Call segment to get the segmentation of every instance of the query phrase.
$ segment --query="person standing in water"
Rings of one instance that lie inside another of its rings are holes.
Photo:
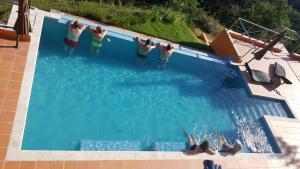
[[[170,44],[169,44],[166,46],[163,45],[159,43],[157,45],[160,51],[160,59],[161,63],[160,67],[162,68],[165,67],[166,63],[167,64],[170,57],[173,53],[175,50],[175,48]]]
[[[138,62],[139,65],[143,65],[145,62],[145,60],[148,54],[151,50],[155,48],[155,47],[152,43],[150,39],[144,40],[137,37],[136,36],[136,40],[138,45],[138,50],[137,54]]]
[[[87,28],[91,33],[92,34],[91,47],[90,53],[93,57],[94,56],[98,55],[103,44],[103,40],[107,32],[104,28],[103,30],[99,25],[95,28],[93,28],[89,26]]]
[[[76,19],[75,21],[69,22],[68,34],[66,38],[64,39],[65,47],[65,51],[68,52],[68,56],[72,55],[72,54],[74,50],[78,45],[78,41],[81,34],[85,28],[86,27],[82,24],[80,24]]]

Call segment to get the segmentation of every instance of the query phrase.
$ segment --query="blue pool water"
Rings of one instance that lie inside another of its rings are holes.
[[[185,129],[196,135],[200,141],[206,139],[217,149],[217,134],[224,134],[230,143],[237,138],[241,140],[244,146],[242,152],[277,152],[278,150],[262,118],[263,115],[269,115],[287,117],[293,117],[284,102],[262,99],[250,95],[241,76],[237,71],[222,64],[176,53],[172,57],[169,64],[165,70],[158,69],[158,50],[153,51],[147,59],[146,65],[142,67],[136,65],[136,53],[137,47],[135,43],[112,36],[107,36],[99,56],[93,57],[89,55],[89,42],[91,38],[89,33],[85,31],[80,38],[80,44],[72,56],[67,57],[64,51],[63,39],[67,29],[66,25],[50,19],[46,18],[44,22],[42,35],[36,67],[22,146],[23,150],[72,150],[89,149],[94,143],[100,150],[142,150],[146,151],[161,150],[180,150],[187,141],[182,129]]]

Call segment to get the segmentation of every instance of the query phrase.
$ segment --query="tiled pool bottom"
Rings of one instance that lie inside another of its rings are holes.
[[[177,142],[184,143],[186,139],[181,131],[185,128],[196,134],[201,139],[206,138],[214,141],[212,143],[216,146],[217,134],[223,133],[232,141],[236,138],[242,139],[247,146],[243,151],[248,152],[270,152],[274,151],[264,133],[263,128],[259,120],[263,114],[286,116],[281,102],[263,100],[248,96],[241,78],[232,70],[227,68],[223,65],[177,54],[172,57],[167,69],[163,71],[156,69],[157,61],[154,54],[148,59],[146,68],[139,68],[135,63],[135,48],[133,44],[113,37],[109,37],[112,44],[119,46],[125,46],[124,50],[117,51],[104,45],[103,52],[99,58],[92,58],[86,54],[87,45],[79,46],[79,51],[69,58],[61,57],[62,44],[57,43],[57,38],[47,31],[47,47],[44,43],[44,35],[41,44],[42,49],[38,58],[35,78],[44,78],[45,83],[39,84],[34,83],[31,99],[36,94],[39,99],[31,100],[30,104],[37,104],[39,109],[35,112],[36,116],[32,119],[31,114],[32,107],[29,108],[23,149],[66,150],[80,149],[79,144],[80,140],[100,140],[104,141],[119,140],[133,141],[138,140],[145,140],[142,147],[143,150],[153,150],[153,143],[166,142]],[[160,98],[168,101],[167,105],[152,105],[154,98]],[[150,127],[145,129],[135,126],[132,121],[133,117],[137,121]],[[127,107],[131,105],[143,107],[151,106],[145,110],[140,108],[135,113]],[[125,89],[129,86],[134,89],[127,98],[120,94],[128,93]],[[81,44],[87,44],[88,33],[82,36]],[[81,100],[80,92],[91,97],[86,100]],[[184,111],[184,117],[192,117],[192,120],[182,118],[178,115]],[[208,124],[220,118],[229,120]],[[26,136],[33,139],[26,146]],[[94,104],[91,106],[82,106],[82,102]],[[115,91],[117,81],[117,88],[123,88],[120,93]],[[52,138],[41,137],[40,133],[44,133]],[[57,134],[56,130],[62,130],[61,136],[51,134]],[[47,100],[47,105],[40,104],[43,99]],[[122,99],[116,104],[111,100]],[[70,109],[74,105],[79,105],[75,110]],[[67,107],[67,109],[57,111],[60,107]],[[104,120],[92,123],[92,119]],[[131,117],[130,120],[124,120],[124,116]],[[60,91],[69,91],[71,96]],[[63,121],[58,121],[64,116],[68,116]],[[78,98],[77,103],[68,105]],[[131,94],[145,94],[141,97]],[[158,96],[155,92],[151,90],[160,91]],[[62,81],[60,85],[52,83]],[[75,137],[70,137],[72,133],[76,133]],[[64,148],[58,147],[57,143],[61,144]],[[31,145],[40,146],[32,149]],[[61,24],[62,30],[65,30],[65,26]],[[124,85],[119,86],[120,79]],[[44,119],[43,124],[38,124],[41,120]],[[115,76],[114,71],[118,74],[123,76]],[[35,93],[35,89],[43,92]],[[53,95],[53,91],[60,95]],[[145,103],[140,105],[141,99]],[[58,106],[56,102],[59,102],[62,106]],[[113,113],[117,117],[110,117]],[[249,124],[248,119],[254,121]],[[36,131],[43,128],[43,132]],[[185,65],[194,65],[189,68]],[[84,84],[79,87],[75,84]],[[109,99],[112,94],[115,98]],[[49,81],[53,76],[55,80]],[[154,84],[153,80],[160,83]],[[50,132],[51,128],[57,129]],[[49,51],[49,45],[53,48]],[[110,56],[106,53],[114,53]],[[42,147],[39,143],[45,143]],[[267,148],[263,147],[266,142]],[[124,135],[129,133],[130,137]],[[223,76],[226,70],[227,75]],[[96,89],[102,92],[89,89]],[[256,106],[249,106],[249,103]],[[28,132],[28,127],[32,130]],[[209,100],[204,99],[208,96]],[[111,86],[115,88],[110,90]],[[129,100],[135,97],[135,100]],[[84,75],[92,75],[87,77]],[[71,124],[68,122],[76,122]]]

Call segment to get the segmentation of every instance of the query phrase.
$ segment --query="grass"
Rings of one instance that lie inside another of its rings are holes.
[[[32,4],[36,7],[43,10],[49,11],[50,9],[54,9],[65,12],[84,17],[93,20],[123,28],[159,38],[164,39],[180,44],[203,50],[211,51],[211,49],[200,40],[196,36],[189,27],[185,20],[186,16],[180,13],[167,9],[159,7],[154,6],[150,7],[128,7],[103,4],[92,2],[76,2],[72,0],[32,0]]]
[[[5,24],[7,23],[9,14],[11,10],[12,6],[12,5],[2,2],[0,2],[0,23]]]

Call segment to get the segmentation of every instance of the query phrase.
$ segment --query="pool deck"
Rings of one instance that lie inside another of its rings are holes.
[[[265,116],[267,122],[283,154],[239,154],[235,156],[230,155],[226,156],[219,155],[209,156],[205,154],[201,154],[183,159],[172,160],[168,159],[154,160],[106,160],[102,159],[92,160],[88,159],[82,160],[37,160],[33,161],[27,160],[7,160],[7,151],[10,144],[15,144],[10,142],[13,126],[16,121],[15,115],[17,111],[18,104],[20,104],[20,96],[21,86],[26,85],[23,79],[28,72],[30,55],[36,55],[36,51],[30,49],[38,39],[33,31],[33,38],[32,43],[22,42],[19,49],[13,48],[15,41],[0,39],[0,169],[170,169],[203,169],[203,159],[213,159],[217,164],[221,164],[224,169],[252,169],[256,168],[263,169],[271,168],[278,169],[295,169],[300,168],[300,122],[297,117],[300,117],[300,103],[298,103],[300,98],[299,71],[297,73],[297,66],[299,69],[300,63],[292,61],[290,63],[282,57],[273,58],[281,64],[294,67],[287,70],[288,78],[294,83],[291,85],[283,85],[277,88],[278,92],[268,90],[260,85],[253,84],[249,82],[248,85],[254,95],[259,95],[265,97],[277,98],[286,100],[295,115],[297,119],[293,119]],[[269,55],[264,59],[269,62],[259,63],[255,60],[250,64],[252,68],[267,71],[266,67],[274,59],[266,59],[273,56]],[[34,29],[41,26],[41,22],[34,20]],[[245,80],[247,80],[247,74],[244,74]],[[8,24],[12,24],[11,19]],[[244,71],[241,66],[241,71]],[[279,91],[280,95],[277,94]]]
[[[266,55],[260,60],[252,60],[249,64],[252,69],[260,70],[265,72],[268,74],[272,75],[272,68],[269,67],[276,62],[283,66],[286,72],[286,77],[293,83],[292,85],[284,84],[279,86],[275,84],[276,85],[263,85],[251,82],[247,73],[244,66],[239,66],[239,67],[243,74],[245,79],[248,83],[248,85],[253,95],[270,98],[285,100],[289,106],[296,118],[299,119],[300,117],[300,105],[299,101],[300,97],[300,62],[289,57],[288,56],[288,52],[282,44],[278,44],[275,46],[283,50],[281,53],[276,53],[268,51]],[[241,56],[242,60],[242,64],[248,61],[255,56],[250,52],[255,51],[253,50],[251,44],[240,41],[236,41],[234,44]]]

